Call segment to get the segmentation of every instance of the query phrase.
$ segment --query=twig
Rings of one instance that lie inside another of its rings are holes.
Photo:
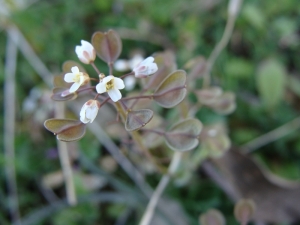
[[[18,198],[15,165],[15,151],[14,147],[15,135],[15,103],[16,99],[15,94],[15,77],[17,58],[17,47],[15,41],[18,42],[17,37],[13,42],[13,37],[16,35],[14,30],[10,26],[7,30],[7,46],[6,50],[5,73],[4,98],[4,143],[5,165],[6,178],[7,182],[8,196],[8,206],[10,214],[12,221],[16,224],[21,224]]]
[[[58,149],[59,157],[64,176],[66,188],[66,192],[68,203],[71,205],[76,205],[77,203],[73,176],[72,167],[68,153],[68,147],[66,142],[64,142],[57,140]],[[64,118],[64,111],[65,105],[61,102],[56,102],[55,105],[55,114],[56,118]]]
[[[175,152],[174,154],[171,162],[168,169],[168,173],[163,176],[153,194],[148,204],[145,212],[141,220],[140,225],[146,225],[150,224],[152,218],[157,204],[164,190],[168,184],[172,175],[175,173],[180,163],[182,154],[181,152]]]
[[[300,128],[300,117],[297,117],[291,121],[267,133],[247,143],[242,146],[242,152],[245,153],[250,153],[258,149],[263,146],[264,146],[281,138],[295,131]]]

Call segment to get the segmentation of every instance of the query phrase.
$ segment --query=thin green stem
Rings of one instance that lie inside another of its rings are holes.
[[[7,186],[8,195],[7,197],[8,207],[11,219],[13,223],[20,225],[21,223],[20,216],[18,195],[17,188],[16,172],[15,165],[15,148],[14,144],[15,140],[15,122],[16,108],[15,110],[16,92],[15,75],[17,63],[17,44],[14,42],[18,42],[18,35],[13,27],[9,27],[7,30],[7,45],[6,49],[5,72],[4,97],[4,138],[4,147],[5,167],[5,171]]]
[[[175,152],[171,162],[169,166],[168,173],[163,176],[153,194],[148,205],[139,225],[149,225],[153,216],[156,206],[161,196],[167,185],[179,166],[180,165],[182,153],[180,152]]]
[[[300,117],[297,117],[291,121],[267,133],[247,143],[242,146],[243,152],[244,153],[249,153],[254,151],[258,149],[263,146],[264,146],[281,138],[299,129],[300,127]]]
[[[220,41],[215,47],[211,54],[210,55],[207,61],[206,69],[204,74],[203,87],[205,88],[210,86],[211,78],[210,76],[211,70],[217,58],[225,47],[226,47],[229,41],[233,31],[236,19],[236,17],[235,16],[231,16],[229,15],[226,25],[225,30],[222,37]]]

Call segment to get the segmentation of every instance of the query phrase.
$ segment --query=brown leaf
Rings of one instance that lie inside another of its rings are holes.
[[[234,191],[238,198],[249,198],[253,200],[256,206],[256,212],[254,216],[254,221],[261,221],[271,223],[290,223],[300,221],[300,205],[299,201],[300,197],[300,182],[284,180],[272,174],[251,158],[250,156],[244,155],[234,150],[229,150],[222,158],[213,160],[221,170],[223,175],[225,176],[225,180],[230,180],[235,191]]]
[[[143,127],[148,123],[149,123],[153,116],[153,111],[149,109],[142,109],[140,110],[133,110],[129,112],[128,113],[126,118],[125,127],[126,130],[131,132],[139,129]]]
[[[122,48],[122,42],[119,35],[115,31],[111,30],[108,30],[110,31],[104,33],[102,32],[95,32],[92,37],[92,43],[95,49],[98,56],[104,61],[109,64],[112,63],[120,56]]]

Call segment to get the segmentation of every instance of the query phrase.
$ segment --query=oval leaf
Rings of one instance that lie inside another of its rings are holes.
[[[204,104],[205,105],[209,105],[213,103],[221,96],[223,92],[221,88],[219,87],[209,87],[211,88],[207,88],[200,90],[195,91],[195,93],[200,103]]]
[[[283,99],[284,91],[286,80],[286,72],[284,67],[279,61],[272,59],[266,61],[261,64],[258,70],[257,77],[257,87],[260,95],[264,104],[267,108],[272,108],[276,106]]]
[[[85,129],[86,125],[77,120],[69,119],[49,119],[44,122],[44,124],[45,128],[52,132],[56,135],[58,140],[67,142],[79,140],[81,138],[82,138],[85,133]]]
[[[98,56],[104,61],[109,64],[114,62],[120,55],[122,48],[122,44],[120,36],[114,31],[113,30],[109,30],[109,31],[104,33],[100,32],[95,32],[92,37],[92,44],[94,47]]]
[[[140,109],[142,110],[137,110],[128,112],[125,125],[125,129],[128,131],[134,131],[139,129],[143,127],[148,123],[149,123],[153,116],[153,111],[149,109]]]
[[[209,106],[215,111],[220,114],[226,115],[231,113],[236,109],[235,94],[232,92],[225,92],[210,105]]]
[[[177,70],[164,79],[159,86],[155,92],[153,96],[153,99],[160,105],[165,108],[171,108],[175,106],[181,102],[184,98],[186,95],[186,89],[185,85],[186,79],[186,72],[182,70]]]
[[[192,119],[187,119],[180,122],[176,124],[171,127],[170,131],[165,134],[166,143],[172,150],[177,151],[186,151],[190,150],[194,148],[198,145],[199,142],[198,137],[201,131],[203,126],[201,122],[199,120],[191,118]]]
[[[68,73],[71,72],[71,68],[75,66],[77,66],[78,67],[80,72],[86,72],[86,70],[82,66],[81,64],[77,62],[72,60],[67,60],[69,61],[64,62],[62,68],[62,69],[64,73]]]
[[[60,133],[57,135],[57,139],[61,141],[68,142],[76,141],[80,139],[84,136],[86,129],[86,124],[80,123],[80,124],[69,128],[64,130]]]
[[[205,213],[200,216],[199,221],[201,225],[225,225],[226,223],[225,218],[222,213],[218,210],[214,209],[210,209]]]
[[[64,81],[64,75],[66,74],[60,74],[62,75],[57,75],[53,77],[53,86],[56,87],[61,87],[70,88],[71,84],[72,83],[68,83]]]

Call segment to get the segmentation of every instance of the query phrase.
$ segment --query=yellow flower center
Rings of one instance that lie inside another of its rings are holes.
[[[80,78],[81,74],[79,73],[75,74],[75,76],[73,77],[73,81],[76,83],[80,82]]]
[[[114,79],[112,78],[111,80],[106,83],[106,89],[107,91],[113,89],[114,85]]]

